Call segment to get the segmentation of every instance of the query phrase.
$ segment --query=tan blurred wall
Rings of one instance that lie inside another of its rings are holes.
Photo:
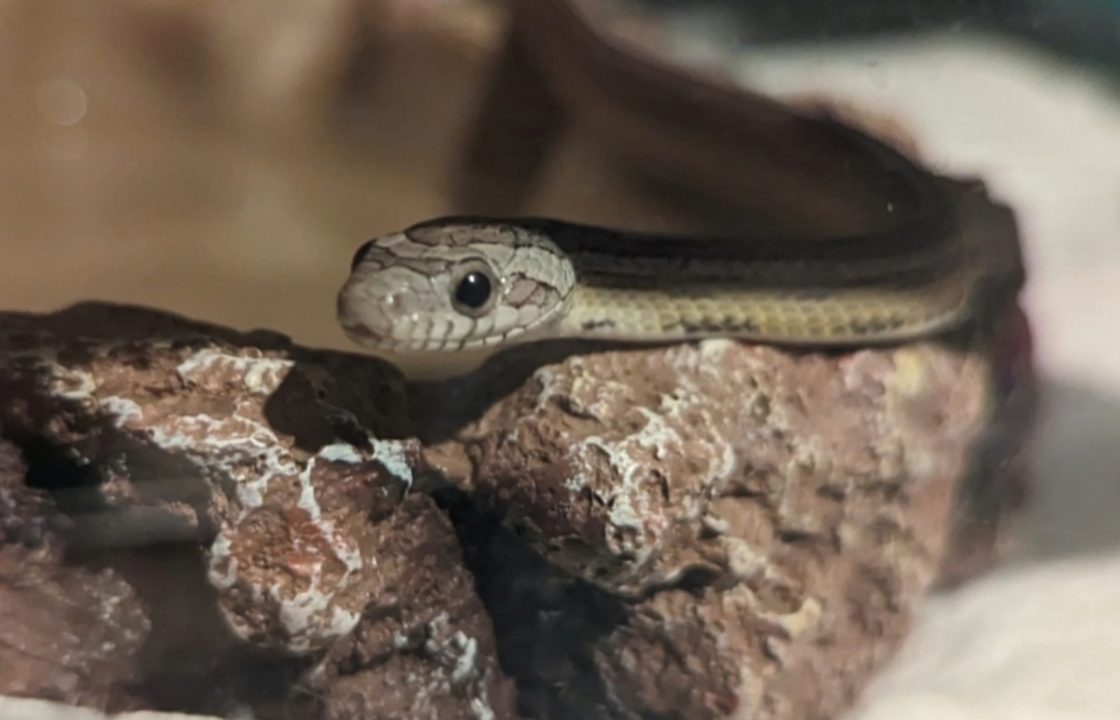
[[[307,344],[348,347],[333,321],[334,295],[356,246],[369,237],[445,211],[447,178],[461,156],[461,137],[475,113],[474,102],[501,31],[502,13],[486,2],[421,0],[242,0],[234,5],[215,0],[0,0],[0,308],[45,311],[86,299],[141,303],[240,328],[271,327]],[[630,198],[597,168],[593,151],[574,141],[549,171],[538,207],[608,220],[642,212],[642,200]]]

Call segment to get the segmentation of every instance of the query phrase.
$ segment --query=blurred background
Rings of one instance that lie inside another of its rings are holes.
[[[50,311],[84,299],[144,304],[239,328],[268,327],[309,345],[350,348],[334,322],[334,296],[356,247],[367,238],[450,210],[450,186],[503,30],[504,5],[489,0],[0,0],[0,309]],[[680,62],[786,99],[823,97],[854,108],[913,141],[925,162],[940,173],[978,175],[1018,214],[1031,273],[1024,303],[1035,325],[1045,414],[1037,439],[1037,485],[1011,566],[932,605],[913,642],[864,712],[866,717],[1120,717],[1120,623],[1112,614],[1120,598],[1120,207],[1120,3],[1115,0],[789,0],[780,3],[742,0],[591,2],[605,28]],[[531,201],[534,211],[619,223],[673,213],[613,169],[590,140],[575,133],[552,159]]]

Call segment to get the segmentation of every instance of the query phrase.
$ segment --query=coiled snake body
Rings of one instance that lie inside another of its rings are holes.
[[[988,285],[1006,283],[1018,270],[1017,259],[960,229],[955,209],[944,191],[944,183],[879,142],[838,126],[831,130],[880,166],[894,192],[889,220],[881,230],[830,238],[707,237],[647,235],[552,220],[472,217],[451,217],[428,221],[366,243],[355,255],[350,274],[338,296],[338,318],[346,333],[356,342],[422,375],[452,374],[475,365],[492,352],[508,345],[543,339],[594,338],[616,341],[672,341],[717,336],[802,346],[859,345],[909,340],[944,330],[967,320]],[[542,12],[566,5],[562,0],[524,0]],[[574,26],[586,43],[593,33],[578,23]]]

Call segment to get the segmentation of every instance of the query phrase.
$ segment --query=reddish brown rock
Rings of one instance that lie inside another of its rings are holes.
[[[596,627],[526,618],[519,632],[537,635],[540,646],[526,650],[523,675],[571,677],[582,663],[590,663],[595,687],[585,693],[538,698],[551,716],[801,718],[841,709],[902,638],[914,606],[939,575],[950,534],[955,495],[988,417],[988,366],[979,355],[931,343],[847,354],[794,354],[719,340],[652,351],[590,353],[540,368],[522,386],[428,455],[520,538],[549,562],[537,568],[540,586],[560,582],[574,600],[557,609],[546,591],[529,588],[514,607],[504,599],[518,594],[507,581],[487,599],[513,616],[536,604],[542,613],[603,614],[614,619]]]
[[[24,483],[25,468],[17,448],[0,440],[0,694],[58,699],[101,709],[130,707],[129,686],[137,676],[136,655],[148,632],[149,623],[133,589],[112,569],[95,570],[62,565],[63,547],[54,529],[62,522],[45,493],[28,489]]]
[[[979,495],[960,489],[998,486],[998,475],[971,480],[980,448],[995,447],[985,429],[1011,386],[992,367],[991,333],[850,353],[792,353],[724,340],[633,350],[534,345],[498,358],[473,378],[406,388],[392,368],[370,358],[302,350],[271,334],[241,334],[137,309],[86,304],[51,316],[6,315],[0,324],[0,425],[28,456],[32,518],[55,506],[67,523],[57,545],[91,558],[115,580],[80,587],[87,612],[128,594],[138,611],[107,623],[138,637],[97,668],[96,688],[128,679],[120,704],[223,714],[244,706],[299,718],[514,718],[514,677],[521,712],[539,718],[746,717],[777,720],[832,715],[847,707],[904,636],[913,610],[962,549],[961,516],[975,527],[1005,511],[1000,502],[969,506]],[[67,676],[40,668],[33,688],[24,666],[0,667],[0,682],[11,691],[47,697]],[[45,533],[43,524],[5,521],[5,552]],[[42,602],[43,629],[66,609]],[[53,695],[70,702],[87,701],[78,692]]]
[[[258,695],[255,672],[297,679],[283,694],[300,695],[299,669],[311,662],[323,678],[338,679],[339,689],[317,682],[317,691],[338,718],[369,717],[362,707],[349,708],[345,682],[359,674],[368,687],[396,683],[397,664],[405,661],[415,682],[397,687],[400,702],[413,708],[461,706],[465,717],[479,708],[498,718],[512,716],[512,688],[497,668],[490,622],[469,584],[452,527],[425,497],[401,502],[411,485],[416,441],[400,437],[403,414],[400,383],[388,367],[359,357],[311,354],[269,334],[243,335],[137,309],[86,304],[48,317],[6,315],[0,321],[0,391],[6,399],[0,414],[4,435],[35,452],[31,467],[39,486],[51,491],[72,525],[65,538],[74,550],[124,572],[153,616],[152,637],[143,649],[143,673],[131,679],[152,702],[188,710],[223,712],[241,703],[274,705],[285,698]],[[407,623],[398,630],[409,641],[362,655],[337,648],[372,627],[386,628],[385,612]],[[122,585],[75,589],[93,608],[132,588]],[[450,600],[420,589],[458,585]],[[410,644],[423,633],[432,650],[426,656]],[[138,642],[121,652],[124,661],[135,661]],[[0,680],[18,690],[18,669]]]
[[[512,686],[501,676],[492,660],[495,650],[489,620],[477,612],[472,576],[462,567],[460,550],[449,520],[427,496],[413,495],[387,520],[378,557],[410,559],[408,565],[390,573],[392,580],[372,596],[361,625],[343,641],[334,644],[321,664],[311,675],[310,688],[322,693],[325,718],[456,720],[514,717]]]
[[[913,520],[930,525],[917,530],[920,553],[939,558],[954,482],[964,474],[969,447],[985,420],[985,365],[979,359],[928,345],[836,356],[796,355],[724,341],[709,341],[696,346],[679,346],[652,353],[612,352],[582,356],[539,370],[528,383],[461,434],[474,468],[471,487],[502,506],[507,522],[523,530],[554,563],[617,594],[636,598],[675,584],[690,573],[721,576],[731,585],[752,578],[789,545],[830,544],[843,555],[867,542],[879,545],[867,535],[889,535],[911,519],[902,515],[915,493],[925,502]],[[934,564],[922,576],[936,573]]]

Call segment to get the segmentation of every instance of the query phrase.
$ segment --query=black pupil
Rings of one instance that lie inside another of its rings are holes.
[[[489,299],[491,292],[491,284],[489,278],[483,273],[474,270],[462,278],[455,292],[455,298],[457,302],[469,308],[476,309],[482,307]]]

